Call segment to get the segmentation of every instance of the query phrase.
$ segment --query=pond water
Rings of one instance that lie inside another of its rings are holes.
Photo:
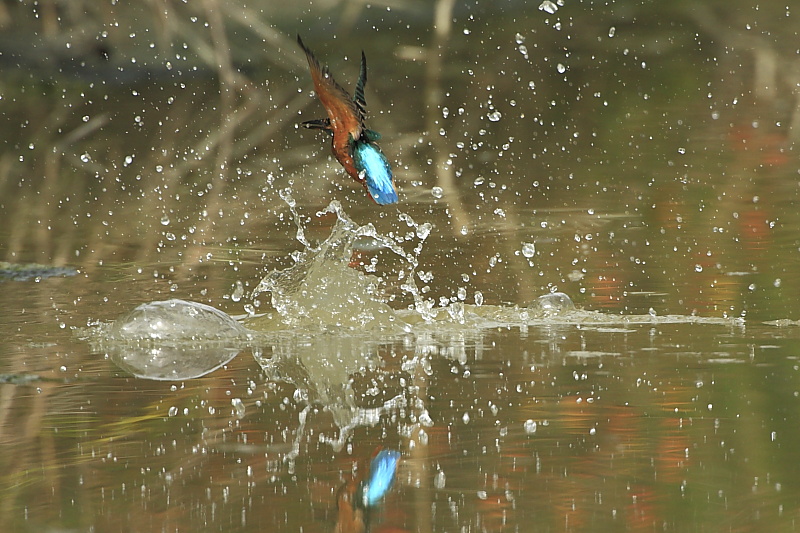
[[[552,2],[393,2],[391,6],[306,2],[277,7],[211,0],[202,3],[71,8],[22,2],[2,8],[0,109],[8,125],[0,134],[0,521],[8,531],[460,531],[791,531],[800,529],[800,238],[800,192],[796,143],[800,112],[796,40],[800,18],[784,1],[731,8],[728,3]],[[400,202],[376,206],[330,155],[330,137],[297,124],[324,116],[295,37],[297,32],[347,90],[355,88],[362,48],[369,62],[368,120],[393,168]]]

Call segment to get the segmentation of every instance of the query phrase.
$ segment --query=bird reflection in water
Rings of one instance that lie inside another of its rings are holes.
[[[303,126],[312,129],[319,129],[332,133],[332,153],[349,175],[364,186],[370,198],[378,204],[385,205],[395,203],[398,199],[393,183],[392,171],[388,161],[375,142],[381,138],[380,134],[365,127],[366,105],[364,90],[367,79],[366,55],[362,52],[360,72],[353,97],[340,85],[334,80],[327,67],[323,67],[298,35],[296,40],[306,55],[316,93],[326,110],[328,118],[302,122]]]
[[[403,531],[382,526],[375,528],[370,527],[370,510],[377,506],[393,485],[401,455],[398,451],[382,449],[376,453],[371,462],[365,478],[358,476],[349,480],[337,489],[337,521],[334,533],[362,533],[369,531],[376,533],[394,531]]]

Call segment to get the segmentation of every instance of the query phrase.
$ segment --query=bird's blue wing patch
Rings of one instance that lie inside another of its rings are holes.
[[[381,205],[391,204],[397,202],[398,198],[392,182],[392,172],[388,160],[374,144],[362,142],[356,142],[353,153],[354,162],[357,170],[364,175],[368,191],[374,200]]]
[[[400,452],[393,450],[381,450],[371,461],[368,481],[364,487],[363,497],[365,506],[370,506],[374,505],[386,494],[393,484],[399,460],[401,456]]]

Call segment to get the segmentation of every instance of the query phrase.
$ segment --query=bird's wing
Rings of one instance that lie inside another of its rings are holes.
[[[361,113],[356,103],[350,96],[347,91],[334,80],[327,67],[323,67],[310,50],[305,45],[298,34],[298,43],[305,53],[307,58],[316,93],[328,113],[332,128],[352,134],[354,139],[360,138],[362,131]]]
[[[363,125],[366,115],[366,103],[364,93],[364,89],[367,82],[367,67],[365,53],[362,50],[360,72],[358,81],[356,85],[354,96],[354,100],[359,118]]]
[[[324,119],[316,119],[302,122],[301,125],[309,129],[321,129],[327,131],[332,131],[329,117]]]

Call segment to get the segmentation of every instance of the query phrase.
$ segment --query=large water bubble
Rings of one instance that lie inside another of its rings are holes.
[[[553,292],[539,297],[535,300],[531,302],[527,306],[530,314],[534,317],[541,318],[546,318],[562,316],[575,311],[575,306],[570,298],[567,294],[560,292]]]
[[[176,299],[142,304],[106,327],[91,333],[90,340],[97,351],[103,352],[120,367],[136,376],[156,380],[180,380],[198,377],[208,374],[233,359],[253,339],[250,331],[224,312],[204,304]]]
[[[115,321],[108,330],[108,338],[120,341],[129,341],[156,340],[178,342],[190,340],[220,340],[242,339],[249,331],[226,313],[208,305],[176,299],[151,302],[140,305]]]

